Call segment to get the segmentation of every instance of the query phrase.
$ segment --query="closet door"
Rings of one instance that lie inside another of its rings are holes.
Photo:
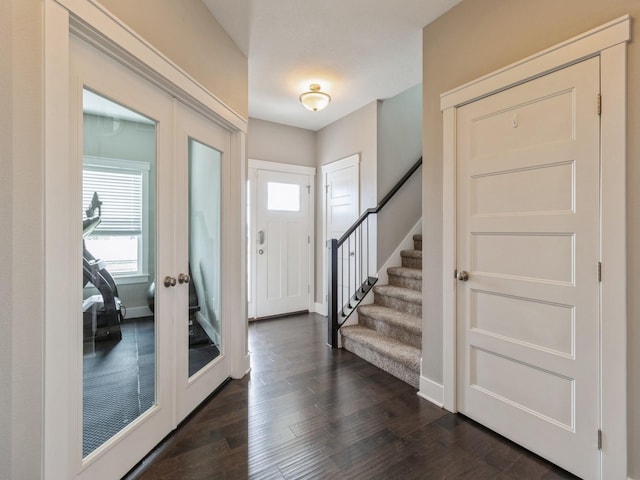
[[[173,321],[176,289],[172,288],[175,269],[173,247],[174,218],[173,193],[173,102],[172,98],[113,60],[72,36],[70,72],[73,174],[77,188],[73,210],[77,212],[76,283],[73,289],[78,313],[72,318],[75,334],[73,385],[74,404],[72,463],[76,478],[104,479],[120,478],[175,427],[175,398]]]

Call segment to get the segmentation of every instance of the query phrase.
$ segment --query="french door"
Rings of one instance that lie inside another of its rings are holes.
[[[72,161],[77,191],[74,210],[79,214],[77,242],[77,314],[70,319],[75,333],[73,385],[72,452],[72,468],[76,478],[120,478],[230,375],[227,344],[228,332],[222,279],[230,264],[223,261],[227,245],[222,238],[228,218],[222,207],[229,200],[229,132],[79,39],[70,37],[70,96]]]

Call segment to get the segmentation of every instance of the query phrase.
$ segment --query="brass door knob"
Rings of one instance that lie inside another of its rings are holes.
[[[178,277],[178,282],[181,284],[185,283],[189,283],[190,279],[189,275],[184,273],[180,273]]]
[[[176,280],[175,278],[170,276],[166,276],[163,283],[165,287],[170,288],[168,287],[172,287],[176,285]]]

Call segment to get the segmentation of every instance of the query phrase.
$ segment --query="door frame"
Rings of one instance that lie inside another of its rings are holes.
[[[247,245],[249,246],[247,257],[249,269],[248,295],[247,299],[248,307],[248,318],[256,318],[257,278],[257,262],[256,249],[254,243],[257,236],[257,198],[258,194],[257,187],[257,175],[259,170],[283,173],[290,173],[308,176],[310,186],[308,207],[309,233],[310,237],[309,244],[309,289],[308,308],[309,312],[315,312],[313,295],[315,282],[314,254],[315,250],[315,182],[316,168],[312,167],[275,162],[253,159],[248,159],[248,178],[250,183],[248,189],[249,195],[248,206],[249,212]]]
[[[318,311],[323,315],[328,315],[328,251],[327,244],[328,240],[327,215],[328,214],[327,203],[328,199],[327,192],[326,174],[345,168],[354,167],[357,184],[357,202],[356,209],[357,215],[360,215],[360,196],[361,192],[360,169],[360,154],[356,153],[322,166],[321,171],[322,176],[321,180],[322,200],[322,239],[323,243],[322,250],[322,302],[318,304]],[[375,233],[372,237],[373,252],[378,250],[375,247]],[[358,312],[355,312],[356,317]]]
[[[44,144],[45,168],[43,181],[44,191],[44,274],[45,278],[43,358],[44,374],[43,449],[43,478],[74,478],[79,468],[75,432],[67,427],[79,412],[74,410],[77,375],[73,374],[75,359],[82,347],[74,343],[74,329],[70,320],[78,309],[70,297],[67,285],[73,285],[76,274],[68,269],[69,261],[75,257],[77,212],[74,197],[74,166],[70,160],[71,134],[69,122],[59,120],[69,118],[70,108],[69,68],[70,62],[69,41],[72,33],[112,59],[128,68],[152,84],[223,127],[230,135],[230,183],[238,187],[231,192],[228,228],[237,241],[229,242],[226,275],[227,292],[223,291],[223,298],[227,305],[235,305],[228,323],[234,327],[229,333],[230,376],[241,379],[250,369],[250,359],[247,346],[246,299],[245,198],[247,119],[240,116],[174,63],[144,40],[101,5],[93,0],[44,0]],[[140,458],[125,460],[133,461],[132,467]]]
[[[626,90],[627,76],[626,45],[630,40],[630,17],[626,15],[441,95],[441,109],[443,113],[443,216],[446,220],[443,226],[443,382],[442,387],[423,377],[422,396],[432,399],[451,412],[456,412],[457,353],[456,286],[454,275],[456,268],[456,109],[464,105],[591,57],[599,57],[601,69],[601,94],[606,104],[601,113],[601,181],[600,201],[601,215],[601,255],[602,269],[600,319],[600,428],[602,432],[602,447],[601,478],[626,478],[627,460],[627,319],[626,298],[627,292],[626,269]]]

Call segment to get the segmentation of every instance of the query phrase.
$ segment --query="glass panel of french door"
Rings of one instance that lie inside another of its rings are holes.
[[[220,201],[221,179],[221,152],[193,138],[188,137],[189,201],[189,275],[191,280],[189,286],[188,328],[189,340],[188,375],[192,376],[220,355],[222,335],[221,310],[221,207]]]
[[[154,286],[155,268],[155,213],[156,122],[116,102],[85,88],[83,94],[82,241],[83,245],[82,258],[83,281],[82,290],[83,353],[82,376],[83,390],[82,457],[89,455],[153,406],[156,400]]]

